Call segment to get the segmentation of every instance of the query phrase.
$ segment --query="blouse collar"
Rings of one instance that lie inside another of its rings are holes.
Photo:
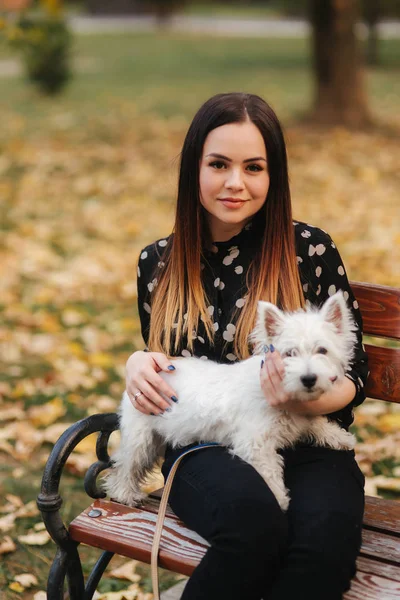
[[[215,254],[222,250],[227,250],[233,246],[247,246],[252,235],[251,236],[253,225],[251,221],[245,225],[240,232],[228,240],[219,242],[213,242],[210,250],[207,251],[207,254]]]

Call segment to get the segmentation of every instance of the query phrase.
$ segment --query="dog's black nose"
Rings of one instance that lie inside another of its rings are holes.
[[[312,374],[310,375],[306,375],[301,377],[301,381],[305,387],[310,389],[315,385],[317,378],[317,376]]]

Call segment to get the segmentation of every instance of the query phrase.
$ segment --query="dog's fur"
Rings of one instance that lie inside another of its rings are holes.
[[[171,411],[157,417],[143,414],[135,410],[125,391],[120,409],[121,444],[113,458],[113,467],[105,481],[105,488],[110,496],[123,503],[134,506],[145,498],[139,486],[155,463],[163,444],[167,442],[175,446],[184,446],[200,440],[218,442],[249,463],[259,472],[275,495],[282,509],[287,510],[289,498],[283,479],[283,458],[276,450],[291,446],[300,439],[311,440],[314,444],[339,450],[354,448],[354,436],[323,416],[305,417],[269,405],[260,386],[260,365],[266,347],[271,344],[281,353],[285,366],[284,387],[294,400],[305,401],[316,399],[323,393],[330,390],[335,381],[343,378],[353,352],[356,328],[342,293],[338,292],[327,300],[320,310],[312,307],[292,313],[284,313],[270,303],[259,301],[257,323],[251,338],[256,353],[248,359],[229,365],[193,358],[181,358],[170,361],[177,368],[173,374],[159,373],[176,390],[179,402],[171,405]]]

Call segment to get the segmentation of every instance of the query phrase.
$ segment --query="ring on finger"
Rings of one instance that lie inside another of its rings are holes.
[[[143,391],[142,393],[140,390],[138,391],[134,394],[134,398],[137,402],[137,400],[139,397],[139,396],[143,395]]]

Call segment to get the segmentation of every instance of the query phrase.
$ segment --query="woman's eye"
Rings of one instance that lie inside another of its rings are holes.
[[[322,354],[327,354],[327,349],[323,347],[319,347],[317,350],[317,353]]]
[[[225,163],[224,163],[220,161],[214,161],[210,163],[210,166],[218,170],[225,168]]]
[[[258,172],[263,170],[263,169],[260,165],[256,164],[250,164],[252,165],[248,165],[247,169],[253,172]]]

